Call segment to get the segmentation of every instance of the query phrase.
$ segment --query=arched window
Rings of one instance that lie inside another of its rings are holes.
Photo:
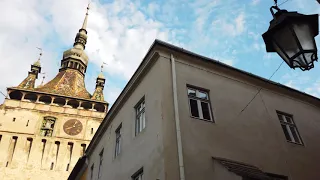
[[[37,99],[37,95],[33,93],[29,93],[25,95],[24,99],[26,100],[30,100],[31,102],[35,102]]]
[[[99,112],[104,112],[105,110],[105,106],[104,105],[99,103],[100,104],[95,104],[94,109],[95,109]]]
[[[63,98],[58,98],[60,97],[56,98],[55,98],[53,102],[54,104],[58,104],[60,106],[64,106],[66,102],[67,101]]]
[[[49,96],[41,96],[39,99],[40,102],[42,102],[46,104],[50,104],[51,102],[51,97]]]
[[[75,100],[72,100],[68,101],[67,105],[69,105],[73,107],[74,108],[80,107],[79,106],[79,101]]]
[[[22,96],[22,93],[19,91],[12,91],[11,93],[10,91],[9,97],[10,95],[10,99],[21,100]]]
[[[88,110],[92,108],[92,104],[88,102],[84,102],[80,105],[85,109]]]
[[[43,136],[47,137],[51,137],[53,132],[56,120],[56,118],[55,117],[47,116],[45,117],[44,117],[40,131],[40,135]]]

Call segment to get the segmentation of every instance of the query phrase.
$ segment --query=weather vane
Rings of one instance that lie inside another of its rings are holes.
[[[45,78],[45,72],[39,74],[43,74],[42,81],[40,85],[43,85]]]
[[[42,48],[36,47],[39,51],[40,49],[39,59],[38,59],[39,61],[42,55]]]
[[[103,62],[101,66],[101,73],[103,70],[104,65],[103,67],[104,64],[107,65],[107,63]]]

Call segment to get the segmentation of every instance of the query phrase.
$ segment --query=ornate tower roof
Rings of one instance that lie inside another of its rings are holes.
[[[102,112],[106,112],[108,108],[108,103],[104,100],[103,91],[105,79],[102,73],[98,76],[96,83],[96,88],[93,96],[86,90],[84,79],[88,62],[88,57],[84,51],[88,36],[87,35],[86,26],[87,28],[89,5],[88,6],[84,21],[75,38],[75,40],[72,48],[64,52],[61,62],[61,66],[57,75],[53,79],[46,83],[42,82],[39,86],[35,88],[35,82],[41,70],[40,59],[33,64],[27,78],[17,87],[13,87],[7,88],[10,99],[33,102],[38,103],[42,103],[54,106],[61,106],[67,108],[85,109],[86,110]]]
[[[50,81],[42,86],[34,90],[44,92],[67,96],[76,97],[87,99],[91,99],[91,94],[87,91],[85,87],[84,78],[87,67],[88,61],[88,57],[84,51],[87,40],[87,30],[86,30],[88,18],[89,4],[87,10],[83,24],[76,36],[75,41],[71,49],[67,50],[63,53],[63,57],[61,61],[61,66],[58,73],[55,78]]]

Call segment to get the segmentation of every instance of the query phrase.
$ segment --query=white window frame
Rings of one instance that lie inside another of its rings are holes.
[[[143,180],[143,168],[139,169],[136,173],[133,173],[135,174],[131,176],[132,180]]]
[[[103,148],[99,154],[99,165],[98,174],[98,178],[99,180],[102,175],[101,173],[103,161],[103,156],[104,150]]]
[[[146,126],[145,107],[145,101],[144,96],[135,107],[135,135],[137,135],[141,132],[142,132],[143,128],[144,130]]]
[[[115,158],[120,154],[121,150],[121,131],[122,125],[121,123],[117,129],[116,129],[115,133],[116,137],[115,144]]]
[[[190,116],[194,118],[200,119],[206,121],[214,122],[213,116],[212,113],[211,105],[209,95],[209,91],[201,88],[191,87],[192,86],[187,86],[187,90],[188,100]],[[190,101],[190,99],[195,100],[197,101],[197,105],[199,116],[200,117],[193,116],[192,113]],[[209,112],[210,118],[210,120],[206,119],[204,119],[203,114],[201,103],[202,102],[207,103],[208,105]],[[189,95],[189,90],[195,91],[197,96]],[[202,93],[206,94],[206,98],[201,98],[200,95]]]
[[[290,138],[290,140],[288,140],[286,136],[285,137],[287,141],[293,143],[301,145],[303,145],[303,142],[296,125],[293,119],[293,116],[289,114],[278,111],[277,110],[277,114],[278,120],[279,120],[281,125],[281,129],[284,131],[282,128],[282,124],[283,125],[285,126]],[[298,141],[296,141],[293,135],[291,128],[295,131],[298,139]],[[287,118],[290,119],[291,122],[288,121]],[[285,132],[283,132],[284,134],[285,135]],[[282,119],[279,118],[282,117]]]

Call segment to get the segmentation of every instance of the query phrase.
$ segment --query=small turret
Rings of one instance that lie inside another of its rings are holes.
[[[93,95],[91,99],[97,100],[100,101],[104,101],[103,89],[104,89],[105,82],[105,78],[102,71],[103,67],[103,64],[101,67],[101,71],[96,80],[96,87]]]
[[[32,89],[35,87],[35,81],[38,77],[38,74],[41,73],[41,68],[40,59],[42,55],[42,53],[40,53],[40,55],[37,61],[31,65],[31,70],[28,72],[28,76],[18,85],[19,88]]]

